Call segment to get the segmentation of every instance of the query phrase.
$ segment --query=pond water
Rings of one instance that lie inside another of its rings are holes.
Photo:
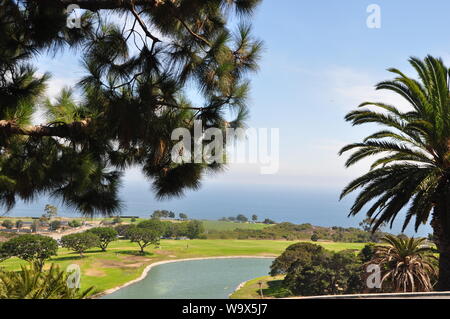
[[[221,299],[226,299],[237,287],[242,282],[258,277],[268,275],[273,259],[265,258],[232,258],[228,259],[212,259],[185,261],[163,264],[153,267],[144,279],[134,284],[130,285],[102,298],[107,299]]]

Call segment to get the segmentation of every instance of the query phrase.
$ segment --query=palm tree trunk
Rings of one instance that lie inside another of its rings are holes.
[[[439,262],[439,276],[438,283],[436,289],[438,291],[450,291],[450,245],[448,245],[445,251],[441,251],[440,253]]]
[[[434,233],[435,243],[439,252],[439,275],[436,290],[441,291],[450,291],[450,209],[449,200],[444,191],[444,194],[434,208],[433,217],[431,224]]]

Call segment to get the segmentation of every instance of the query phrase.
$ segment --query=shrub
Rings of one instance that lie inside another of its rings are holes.
[[[0,299],[79,299],[86,298],[93,289],[93,286],[81,292],[79,288],[70,288],[67,283],[71,274],[61,269],[53,263],[48,270],[42,271],[39,265],[33,263],[30,267],[22,266],[20,271],[8,271],[0,270]]]
[[[186,236],[192,239],[198,238],[204,231],[204,227],[202,222],[197,220],[193,220],[187,223]]]
[[[68,222],[68,226],[74,228],[80,227],[82,225],[81,222],[80,222],[77,220],[73,220]]]

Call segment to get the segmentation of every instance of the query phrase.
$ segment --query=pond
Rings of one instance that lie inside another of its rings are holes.
[[[184,261],[162,264],[151,268],[147,275],[143,280],[123,288],[111,294],[101,297],[105,299],[216,299],[226,299],[237,287],[242,282],[258,277],[268,275],[273,258],[228,258],[226,259],[211,259]]]

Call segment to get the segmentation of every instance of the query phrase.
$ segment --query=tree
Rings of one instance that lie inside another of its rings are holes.
[[[81,299],[86,298],[93,290],[93,286],[83,291],[78,288],[70,288],[67,284],[70,274],[65,271],[60,269],[58,265],[52,264],[48,270],[43,271],[39,264],[31,264],[29,267],[21,266],[21,271],[10,271],[0,270],[0,299]]]
[[[182,220],[187,220],[188,218],[188,216],[184,213],[179,213],[179,218]]]
[[[172,140],[173,129],[183,128],[192,133],[197,124],[202,132],[211,127],[216,127],[224,132],[228,128],[242,127],[248,114],[247,105],[250,72],[257,71],[261,42],[252,38],[249,18],[261,0],[154,1],[56,0],[3,0],[0,17],[0,57],[0,145],[2,149],[0,160],[2,187],[0,191],[1,203],[10,210],[18,199],[28,201],[45,194],[61,199],[63,203],[87,216],[99,215],[112,216],[120,212],[122,205],[117,194],[124,170],[132,166],[138,166],[149,179],[158,198],[183,195],[185,191],[199,188],[202,177],[211,172],[223,170],[222,155],[212,161],[194,161],[196,154],[192,152],[182,161],[171,157],[181,142]],[[84,72],[78,83],[77,99],[72,88],[63,89],[54,101],[43,98],[50,74],[36,71],[32,64],[35,57],[44,52],[57,53],[64,49],[70,49],[75,58],[83,62]],[[67,7],[72,4],[79,5],[82,11],[78,28],[67,27],[68,16]],[[31,120],[39,106],[43,107],[42,125],[33,125]],[[187,93],[187,87],[194,89],[200,96],[196,105]],[[237,31],[232,33],[228,20],[238,24]],[[202,147],[211,142],[204,140]]]
[[[45,213],[44,216],[49,220],[50,220],[58,215],[57,207],[56,207],[52,205],[47,204],[44,209]]]
[[[264,218],[263,224],[276,224],[275,221],[272,220],[268,218],[266,218],[265,220]]]
[[[145,228],[133,227],[134,228],[130,228],[127,232],[127,235],[131,242],[136,243],[139,245],[141,254],[144,255],[145,253],[144,249],[148,246],[151,245],[158,246],[159,244],[160,238],[160,234],[153,230],[149,228]]]
[[[125,224],[123,225],[118,225],[113,228],[117,231],[118,235],[123,237],[127,239],[128,239],[128,233],[129,229],[134,228],[137,226],[133,224]]]
[[[433,262],[435,258],[433,254],[433,248],[423,245],[425,238],[416,239],[414,238],[403,238],[390,235],[386,235],[382,240],[389,245],[381,245],[375,246],[375,252],[373,258],[367,263],[379,265],[382,271],[382,275],[381,279],[384,290],[396,292],[427,292],[433,290],[432,278],[436,276],[435,266]]]
[[[8,229],[12,229],[14,227],[14,223],[11,220],[7,219],[2,222],[2,226]]]
[[[236,220],[241,223],[247,222],[248,220],[249,219],[245,216],[241,214],[239,214],[236,216]]]
[[[99,237],[93,233],[87,232],[83,232],[81,233],[77,233],[63,236],[61,239],[61,243],[62,247],[64,247],[74,251],[80,254],[80,257],[83,257],[84,252],[89,249],[95,247],[99,245]]]
[[[309,264],[313,255],[320,256],[318,255],[322,255],[326,252],[323,247],[316,244],[306,243],[298,243],[289,246],[282,254],[273,261],[270,272],[271,276],[274,276],[287,273],[289,269],[295,262],[300,260],[304,264]]]
[[[98,243],[98,247],[102,249],[102,251],[106,251],[107,248],[109,244],[113,241],[117,239],[118,233],[115,229],[107,227],[95,227],[97,228],[92,228],[87,231],[89,232],[97,236],[98,236],[99,240]]]
[[[161,237],[164,233],[165,227],[164,223],[158,220],[152,219],[150,220],[146,220],[139,223],[137,225],[138,228],[142,228],[149,229],[160,235]]]
[[[423,61],[413,57],[409,61],[418,74],[419,81],[413,79],[396,69],[389,70],[398,76],[392,81],[380,82],[376,89],[393,91],[408,101],[412,109],[403,112],[396,107],[380,103],[367,102],[360,105],[364,108],[349,113],[345,119],[355,125],[373,123],[380,124],[384,129],[366,138],[363,142],[351,144],[343,148],[340,153],[355,150],[345,164],[350,166],[372,155],[383,155],[375,159],[369,172],[353,181],[343,190],[341,198],[359,189],[362,189],[351,210],[350,215],[355,215],[368,205],[367,217],[376,216],[377,221],[373,226],[374,231],[384,222],[392,223],[403,207],[409,207],[403,225],[405,229],[414,217],[416,230],[431,217],[431,224],[439,252],[439,271],[438,290],[450,290],[450,205],[448,200],[450,196],[450,115],[449,70],[440,59],[428,55]],[[366,107],[371,105],[376,111]]]
[[[377,219],[368,217],[359,223],[360,228],[365,231],[368,232],[369,232],[372,230],[372,226],[377,223]],[[386,222],[384,222],[379,225],[378,229],[380,229],[386,226]]]
[[[60,228],[61,228],[62,223],[60,222],[62,221],[56,220],[55,220],[51,222],[50,225],[50,230],[55,231]]]
[[[163,236],[167,238],[176,238],[180,236],[184,236],[187,235],[187,224],[186,222],[180,223],[175,223],[169,222],[171,223],[166,223],[165,227],[164,234]]]
[[[298,259],[291,265],[283,282],[283,285],[295,294],[304,296],[315,295],[324,295],[328,294],[332,295],[343,294],[358,293],[362,291],[362,281],[360,280],[361,264],[359,260],[355,255],[353,251],[343,251],[335,253],[333,252],[324,251],[320,254],[314,254],[306,259]]]
[[[19,231],[23,226],[23,221],[21,220],[17,220],[15,224],[16,227]]]
[[[252,215],[252,220],[253,222],[257,222],[258,218],[259,217],[255,214]]]
[[[50,237],[46,236],[30,234],[26,234],[14,237],[3,243],[1,248],[3,256],[16,257],[37,265],[41,268],[43,267],[45,260],[57,254],[58,245],[56,241]]]
[[[313,233],[311,237],[311,241],[316,242],[319,240],[319,237],[317,233]]]
[[[31,227],[32,232],[35,233],[38,231],[39,227],[39,221],[37,220],[33,220]]]
[[[166,210],[155,210],[150,217],[153,219],[170,218],[171,215],[175,216],[174,213]]]
[[[198,238],[200,234],[202,234],[204,231],[204,227],[203,222],[196,220],[191,220],[193,221],[189,221],[187,224],[186,234],[188,238],[193,239]]]
[[[359,223],[360,228],[364,231],[370,233],[370,241],[373,242],[379,242],[382,236],[383,238],[383,233],[379,230],[386,226],[386,222],[381,223],[377,229],[378,230],[372,231],[372,229],[373,225],[377,223],[377,219],[368,217],[363,220],[363,221]],[[367,240],[363,241],[367,243]]]
[[[375,254],[375,244],[371,243],[368,244],[367,243],[359,253],[358,256],[363,263],[366,263],[373,259]]]

